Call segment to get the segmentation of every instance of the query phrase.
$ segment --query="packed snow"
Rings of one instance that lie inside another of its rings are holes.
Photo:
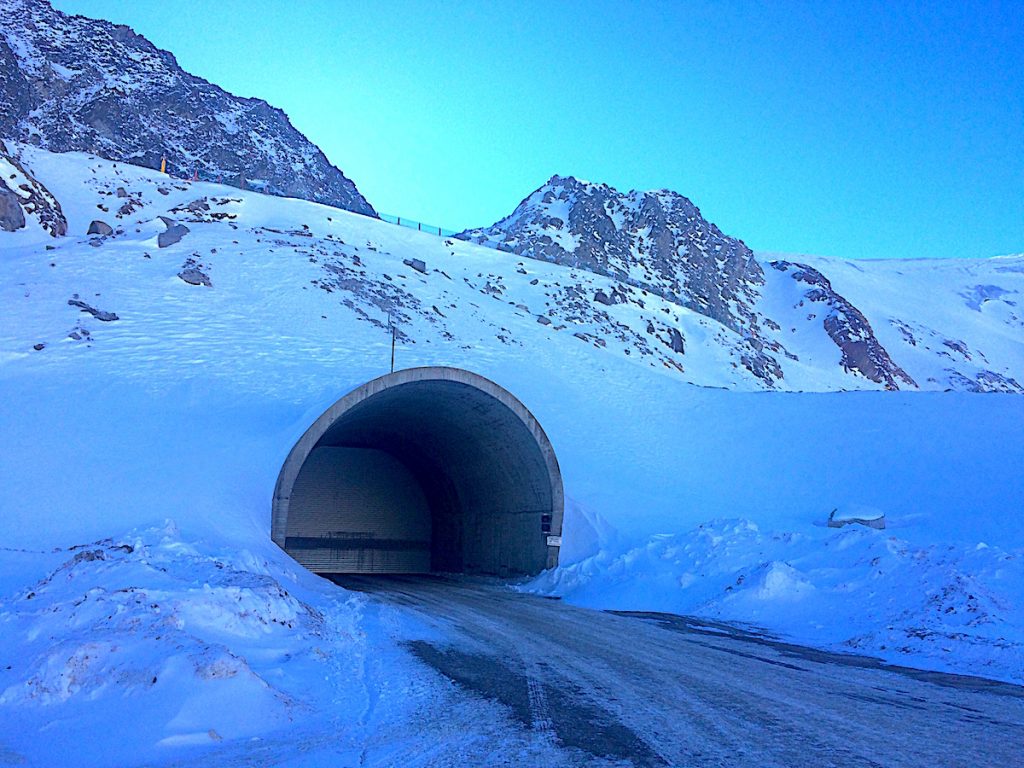
[[[712,321],[672,306],[656,313],[687,331],[681,371],[670,349],[640,355],[633,331],[650,318],[628,305],[616,305],[622,339],[564,297],[621,287],[610,279],[396,226],[323,206],[210,184],[193,184],[82,154],[57,155],[19,146],[22,162],[61,201],[71,234],[55,240],[39,229],[0,234],[0,296],[8,319],[0,328],[0,428],[7,446],[0,460],[0,763],[167,764],[202,758],[220,764],[261,758],[279,765],[349,764],[413,738],[474,739],[488,727],[394,643],[411,618],[309,575],[269,541],[270,501],[277,474],[291,446],[326,406],[390,367],[389,311],[398,322],[397,366],[451,365],[476,371],[511,391],[538,417],[558,453],[568,497],[561,566],[519,586],[587,606],[686,613],[738,622],[790,640],[920,666],[1024,683],[1024,480],[1024,397],[958,392],[763,392],[729,366]],[[921,324],[951,336],[963,316],[1017,316],[1022,259],[901,267],[960,305],[921,309]],[[857,302],[898,303],[884,285],[902,264],[856,265],[814,262]],[[887,528],[827,527],[830,511],[860,505],[883,512]],[[446,701],[445,719],[414,728],[406,718],[426,701]],[[161,214],[189,228],[181,241],[160,249]],[[998,353],[1020,369],[1018,337],[1006,335]],[[93,218],[111,224],[112,236],[85,236]],[[828,373],[815,388],[839,388],[843,379]],[[210,285],[185,282],[187,269],[207,275]],[[404,263],[422,258],[425,274]]]

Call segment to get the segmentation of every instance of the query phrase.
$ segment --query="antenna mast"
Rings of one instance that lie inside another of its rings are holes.
[[[395,353],[395,328],[392,319],[391,311],[388,312],[388,325],[391,335],[391,373],[394,373]]]

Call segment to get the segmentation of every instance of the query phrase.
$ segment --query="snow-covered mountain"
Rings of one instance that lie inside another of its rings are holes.
[[[197,172],[201,178],[240,187],[251,187],[271,194],[306,199],[369,215],[376,213],[350,180],[327,160],[322,151],[293,127],[284,113],[259,99],[238,97],[182,70],[171,53],[161,50],[126,26],[61,13],[42,0],[0,0],[0,137],[31,143],[56,152],[87,151],[106,158],[158,169],[164,157],[173,175],[190,178]]]
[[[756,298],[756,287],[764,283],[762,268],[742,241],[727,236],[703,218],[694,203],[672,191],[621,194],[607,185],[584,182],[571,177],[555,176],[524,200],[511,215],[488,228],[463,232],[458,237],[533,258],[583,269],[634,285],[713,318],[737,333],[755,323],[750,306]]]
[[[646,258],[627,250],[606,264],[604,250],[580,247],[554,259],[516,258],[505,249],[530,243],[529,238],[473,251],[472,267],[429,303],[388,278],[371,275],[357,262],[342,257],[351,247],[318,255],[326,266],[312,285],[344,297],[365,322],[380,326],[389,312],[401,323],[399,335],[411,343],[434,327],[455,342],[460,317],[477,312],[490,337],[506,347],[524,345],[524,334],[511,332],[512,317],[528,319],[549,333],[571,336],[575,342],[671,374],[688,383],[737,389],[774,389],[788,391],[831,391],[849,389],[905,389],[1021,392],[1024,379],[1024,314],[1017,302],[1024,291],[1024,258],[1016,256],[977,260],[854,261],[816,258],[757,257],[691,213],[693,231],[706,231],[726,256],[708,257],[698,268],[699,279],[690,279],[690,265],[704,257],[657,259],[660,267],[636,278],[637,265]],[[135,188],[117,181],[136,173],[130,166],[97,166],[79,170],[90,202],[65,218],[58,200],[27,169],[18,157],[56,177],[62,158],[14,143],[10,154],[0,144],[0,194],[13,211],[20,199],[24,211],[0,220],[0,229],[24,222],[23,240],[62,231],[81,237],[90,228],[115,240],[142,226],[165,227],[156,213],[188,226],[202,222],[233,222],[240,197],[225,194],[214,198],[193,192],[207,187],[153,173]],[[425,255],[439,251],[450,258],[467,247],[456,239],[426,238],[419,247]],[[607,241],[638,231],[637,241],[650,245],[647,226],[627,225],[608,233]],[[669,200],[681,211],[683,198],[662,192],[641,205],[665,212],[656,199]],[[717,306],[733,314],[715,319],[702,296],[715,293]],[[667,225],[662,237],[685,239],[676,225]],[[83,156],[67,157],[68,168],[79,168]],[[729,272],[716,283],[715,268]],[[194,264],[183,263],[180,270],[194,270]],[[514,225],[528,234],[536,228]],[[628,265],[635,276],[621,274]]]
[[[723,234],[689,199],[668,190],[621,193],[608,186],[556,175],[521,202],[513,213],[490,227],[463,232],[457,237],[533,259],[559,264],[615,279],[615,289],[582,297],[592,305],[590,314],[613,335],[620,303],[651,318],[645,330],[648,340],[665,342],[677,356],[669,363],[685,367],[687,351],[696,343],[707,344],[708,329],[736,367],[765,387],[785,389],[859,388],[873,384],[889,389],[947,389],[1024,392],[1024,312],[1018,306],[1021,286],[1018,260],[875,262],[758,257],[741,241]],[[705,327],[695,334],[681,322],[659,327],[659,314],[648,306],[652,295]],[[856,302],[843,292],[855,293]]]
[[[527,587],[591,606],[679,612],[750,623],[797,642],[932,668],[1024,682],[1024,519],[1014,513],[1024,492],[1024,397],[960,392],[774,392],[742,365],[739,335],[715,319],[612,276],[418,232],[322,205],[208,183],[192,183],[83,153],[56,154],[11,141],[3,178],[25,218],[24,226],[0,233],[0,401],[0,721],[0,762],[57,765],[432,764],[426,741],[463,758],[493,741],[488,722],[446,680],[417,664],[401,645],[430,631],[404,613],[329,585],[291,560],[270,538],[270,499],[289,448],[327,406],[390,367],[389,312],[398,322],[397,366],[449,365],[475,370],[513,392],[538,417],[557,452],[567,499],[561,566]],[[778,387],[882,389],[882,384],[842,372],[839,349],[823,330],[790,323],[810,313],[844,312],[814,274],[870,318],[887,350],[907,334],[910,354],[896,359],[923,388],[946,366],[943,339],[962,339],[973,363],[977,344],[1020,365],[1018,294],[1024,289],[1024,256],[979,261],[855,263],[800,258],[806,281],[762,262],[757,311],[776,317],[802,359],[782,358]],[[830,510],[858,504],[883,510],[887,529],[825,527]],[[69,234],[54,238],[29,197],[38,184],[59,206]],[[882,319],[907,317],[905,330]]]
[[[572,281],[557,285],[503,283],[496,275],[478,274],[478,291],[510,301],[557,331],[569,329],[581,341],[678,372],[687,381],[704,385],[806,391],[868,388],[1024,392],[1024,314],[1018,306],[1022,280],[1013,259],[881,263],[761,256],[705,219],[690,200],[672,191],[621,193],[607,186],[555,175],[494,226],[462,233],[459,238],[532,259],[571,268]],[[0,137],[60,152],[84,150],[105,158],[156,169],[167,156],[171,172],[160,194],[198,170],[202,178],[375,214],[353,184],[277,111],[258,99],[241,99],[181,70],[172,56],[127,28],[56,11],[43,0],[0,0]],[[0,210],[0,228],[14,229],[30,218],[55,235],[67,228],[58,202],[0,145]],[[130,196],[97,204],[97,217],[111,225],[132,220],[142,202]],[[388,288],[359,290],[388,296]]]

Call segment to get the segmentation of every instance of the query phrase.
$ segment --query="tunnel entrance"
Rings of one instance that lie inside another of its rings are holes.
[[[562,482],[555,453],[538,422],[514,396],[490,380],[461,369],[433,367],[403,370],[373,380],[346,395],[319,417],[292,449],[280,473],[273,498],[272,539],[301,564],[317,573],[411,573],[444,572],[506,575],[533,574],[557,564],[563,511]]]

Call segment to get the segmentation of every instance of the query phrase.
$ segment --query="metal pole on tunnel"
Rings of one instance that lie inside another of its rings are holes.
[[[388,325],[391,332],[391,373],[394,373],[395,353],[395,330],[392,320],[392,318],[390,311],[388,314]]]

